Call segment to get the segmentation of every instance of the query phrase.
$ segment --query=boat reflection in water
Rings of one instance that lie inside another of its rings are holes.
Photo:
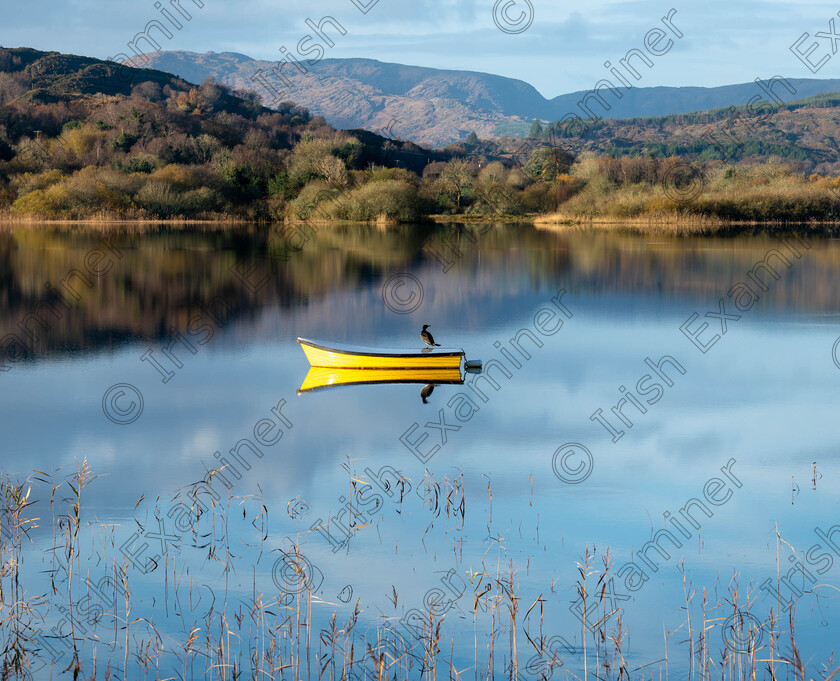
[[[320,367],[311,367],[297,393],[301,394],[334,387],[360,385],[387,384],[422,384],[421,398],[424,404],[435,386],[444,384],[461,385],[465,382],[460,368],[439,369],[343,369]]]
[[[465,381],[461,370],[471,373],[481,372],[481,362],[477,360],[464,360],[464,349],[456,348],[391,349],[382,349],[333,344],[297,338],[311,366],[297,394],[333,387],[357,385],[414,383],[424,385],[420,393],[422,402],[426,405],[435,387],[442,384],[462,385]]]

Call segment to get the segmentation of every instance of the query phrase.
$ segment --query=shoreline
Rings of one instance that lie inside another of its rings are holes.
[[[582,217],[559,214],[552,214],[536,217],[532,223],[536,229],[561,232],[572,230],[629,231],[640,233],[661,233],[681,235],[710,235],[759,227],[763,227],[783,233],[790,231],[804,232],[833,231],[840,227],[840,220],[802,220],[798,221],[778,220],[729,220],[715,217],[692,214],[675,217],[663,216],[652,216],[632,218],[615,218],[603,216],[591,217]]]
[[[753,227],[766,227],[780,230],[813,231],[840,228],[840,219],[790,221],[774,220],[730,220],[704,215],[652,216],[629,218],[618,218],[602,216],[585,217],[560,214],[496,215],[427,215],[410,222],[383,221],[307,220],[288,220],[282,221],[258,220],[228,216],[193,218],[136,218],[101,216],[82,218],[49,218],[0,214],[0,230],[15,227],[79,226],[92,231],[111,226],[224,227],[244,227],[282,225],[311,225],[319,227],[334,227],[357,226],[384,228],[394,228],[408,224],[422,225],[487,224],[512,224],[531,225],[537,229],[552,231],[581,230],[655,232],[697,234],[708,234]]]

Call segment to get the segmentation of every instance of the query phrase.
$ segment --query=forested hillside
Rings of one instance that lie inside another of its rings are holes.
[[[720,160],[729,162],[752,161],[776,157],[791,161],[804,172],[840,173],[840,93],[826,93],[784,104],[765,100],[750,106],[746,105],[653,118],[636,118],[621,120],[586,121],[584,125],[560,121],[544,126],[538,125],[534,136],[544,140],[556,140],[576,153],[590,152],[615,156],[651,155],[657,157],[682,156],[694,161]]]
[[[693,214],[725,219],[772,220],[833,220],[837,217],[840,179],[838,99],[830,94],[757,112],[740,108],[625,121],[586,120],[576,126],[534,123],[527,141],[505,138],[482,140],[473,132],[463,142],[435,151],[363,130],[339,131],[293,102],[281,102],[272,110],[262,106],[253,92],[233,90],[210,79],[196,86],[168,73],[33,49],[0,49],[0,211],[17,219],[211,219],[216,220],[412,222],[434,215],[523,216],[556,212],[567,218],[671,216]]]
[[[262,107],[252,93],[234,91],[209,79],[197,86],[160,71],[132,68],[88,58],[24,49],[0,49],[0,206],[18,215],[77,218],[103,213],[132,217],[217,216],[275,219],[286,217],[288,204],[295,201],[307,187],[361,189],[372,179],[383,181],[376,188],[384,200],[395,199],[381,212],[402,218],[416,215],[416,192],[405,191],[406,177],[413,177],[437,156],[412,144],[389,140],[365,131],[341,132],[289,101],[272,110]],[[370,218],[365,206],[357,206],[355,217]]]

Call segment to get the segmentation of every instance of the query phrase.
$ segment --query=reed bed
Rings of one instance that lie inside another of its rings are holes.
[[[97,608],[94,624],[80,616],[80,602],[90,605],[87,530],[98,525],[84,508],[88,488],[97,478],[85,460],[70,471],[37,472],[23,481],[0,475],[0,640],[2,644],[2,678],[167,679],[353,681],[417,681],[573,680],[685,679],[693,681],[832,679],[840,675],[828,650],[820,668],[803,660],[795,634],[794,601],[788,615],[773,611],[759,619],[755,591],[742,589],[739,573],[733,572],[719,596],[695,587],[683,563],[677,565],[683,584],[683,621],[673,630],[663,630],[661,657],[642,663],[631,653],[633,634],[608,588],[614,576],[612,553],[585,547],[576,565],[577,582],[564,588],[555,581],[533,599],[523,600],[522,566],[508,556],[507,539],[493,530],[492,514],[488,512],[486,547],[479,568],[460,571],[465,588],[454,609],[439,607],[441,600],[427,602],[425,615],[406,626],[404,614],[411,605],[391,585],[387,610],[367,609],[358,598],[340,611],[313,591],[307,559],[299,550],[304,538],[297,536],[288,561],[292,589],[261,591],[255,570],[250,598],[234,602],[217,599],[195,622],[184,616],[180,634],[166,629],[162,618],[143,616],[133,591],[137,573],[124,560],[110,559],[105,566],[113,596],[110,606]],[[436,480],[427,472],[422,484],[431,524],[442,521],[459,542],[467,511],[463,475]],[[200,577],[168,557],[152,577],[164,579],[176,605],[157,605],[154,614],[165,608],[184,609],[179,597],[200,587]],[[41,569],[32,548],[32,534],[52,532],[51,592],[35,596],[27,592],[28,571]],[[195,546],[207,551],[207,561],[228,571],[243,570],[226,539],[211,532],[195,531]],[[547,608],[568,608],[570,593],[580,601],[587,616],[564,639],[548,629],[544,618]],[[43,636],[56,611],[69,614],[60,665],[48,660]],[[238,513],[231,498],[209,509],[211,528]],[[49,490],[38,504],[46,518],[34,517],[33,488]],[[252,522],[267,542],[261,511]],[[255,504],[268,512],[261,499],[251,497],[238,505]],[[492,479],[487,475],[487,501],[492,503]]]

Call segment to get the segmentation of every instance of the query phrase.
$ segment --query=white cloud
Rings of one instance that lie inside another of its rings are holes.
[[[528,31],[518,36],[501,33],[493,23],[493,0],[418,0],[411,2],[381,0],[364,15],[350,0],[324,0],[280,5],[274,0],[241,0],[233,4],[204,0],[205,8],[198,10],[194,0],[180,0],[194,18],[162,46],[166,49],[198,51],[235,51],[261,58],[277,58],[280,45],[293,45],[309,31],[304,19],[333,15],[347,30],[347,35],[339,37],[327,57],[360,57],[442,68],[485,71],[529,81],[548,97],[589,87],[603,75],[603,61],[620,59],[629,49],[640,46],[646,32],[673,7],[678,10],[675,21],[686,36],[652,71],[643,85],[716,85],[753,80],[756,76],[812,77],[787,48],[804,32],[824,31],[835,9],[822,2],[778,2],[774,0],[708,0],[702,3],[655,3],[644,0],[593,0],[585,4],[532,0],[534,19]],[[153,1],[34,0],[9,5],[4,11],[7,27],[5,43],[105,57],[126,51],[126,43],[158,14]],[[818,77],[840,77],[839,58],[820,73]],[[514,15],[527,0],[515,0]]]

